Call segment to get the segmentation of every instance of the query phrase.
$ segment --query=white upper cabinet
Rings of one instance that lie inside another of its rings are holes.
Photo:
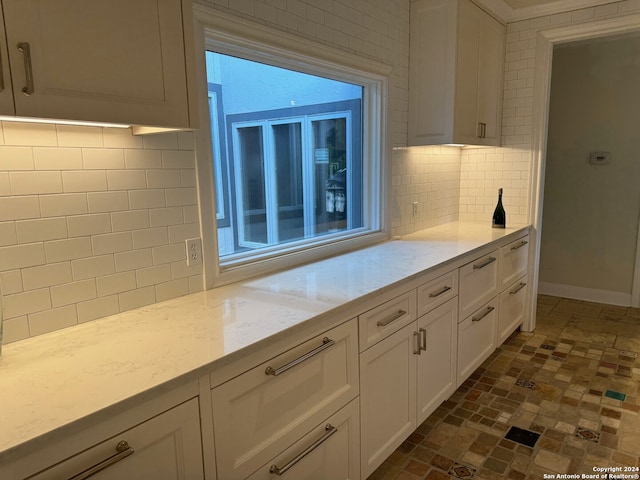
[[[500,142],[505,29],[503,25],[468,0],[418,0],[411,3],[409,99],[409,122],[408,145],[458,144],[499,146]]]
[[[185,51],[185,44],[191,45],[191,2],[176,0],[23,0],[2,0],[4,21],[0,28],[5,28],[7,43],[0,46],[5,88],[0,94],[0,113],[7,115],[183,128],[194,127],[195,113],[189,107],[187,80],[193,61]]]

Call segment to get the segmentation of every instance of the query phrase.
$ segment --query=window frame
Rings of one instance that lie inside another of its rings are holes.
[[[199,82],[200,129],[195,132],[197,177],[199,194],[201,230],[203,239],[204,285],[207,289],[343,253],[388,239],[390,210],[389,206],[390,176],[388,160],[390,155],[387,126],[388,121],[387,92],[391,67],[365,57],[324,45],[198,5],[193,5],[196,51],[196,68]],[[256,253],[249,259],[226,264],[220,262],[215,214],[216,210],[209,112],[203,105],[207,105],[206,70],[204,56],[208,50],[363,86],[362,115],[362,181],[363,203],[369,201],[362,209],[362,222],[365,227],[347,233],[329,234],[300,242],[293,242],[279,245],[277,255],[269,248]]]

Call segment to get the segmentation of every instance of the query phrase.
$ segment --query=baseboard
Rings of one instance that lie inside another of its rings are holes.
[[[631,306],[631,294],[590,288],[544,282],[539,282],[538,289],[538,293],[548,295],[579,300],[610,304],[610,305]]]

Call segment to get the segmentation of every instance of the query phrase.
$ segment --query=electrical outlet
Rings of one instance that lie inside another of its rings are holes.
[[[185,240],[186,244],[187,261],[187,265],[189,266],[202,264],[202,243],[200,238],[194,238]]]

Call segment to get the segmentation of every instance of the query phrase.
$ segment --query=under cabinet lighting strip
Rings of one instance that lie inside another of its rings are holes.
[[[85,121],[77,121],[58,119],[37,118],[29,117],[0,116],[0,121],[27,123],[59,124],[66,125],[88,126],[116,128],[129,128],[131,125],[112,123],[97,122]]]

